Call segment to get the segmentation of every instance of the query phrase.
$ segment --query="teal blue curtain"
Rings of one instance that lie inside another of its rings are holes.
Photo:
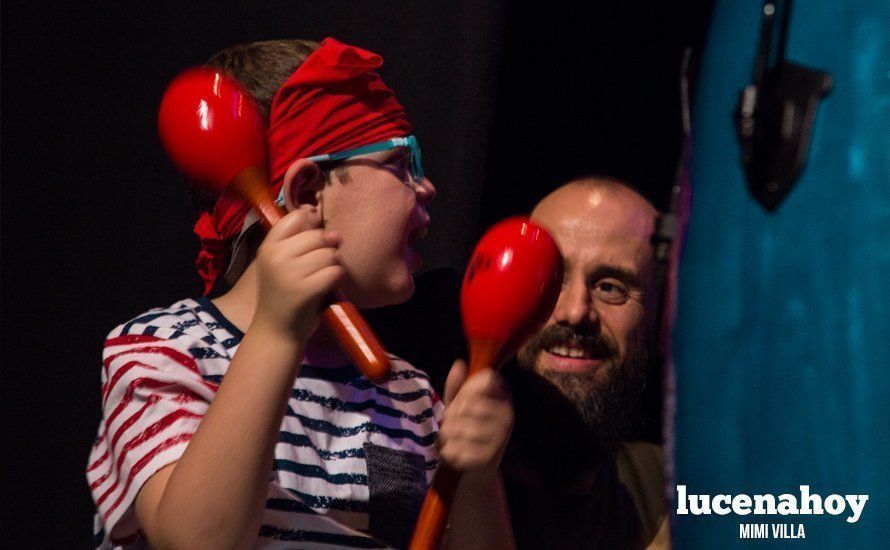
[[[746,189],[732,117],[740,90],[749,82],[758,39],[762,1],[729,0],[717,2],[702,63],[694,116],[693,195],[689,229],[680,269],[677,325],[674,330],[676,371],[675,481],[697,494],[799,494],[800,484],[819,494],[870,494],[860,521],[851,525],[841,516],[676,516],[674,537],[679,548],[751,547],[752,541],[739,541],[740,523],[803,523],[806,539],[770,541],[764,545],[800,548],[886,548],[890,521],[890,3],[886,0],[800,0],[794,3],[786,59],[831,73],[835,87],[819,106],[807,167],[795,188],[775,213],[767,213],[752,198]]]

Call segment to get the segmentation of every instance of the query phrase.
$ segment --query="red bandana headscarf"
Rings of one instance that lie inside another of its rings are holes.
[[[408,135],[412,129],[406,118],[403,108],[375,70],[382,66],[383,58],[375,53],[341,43],[332,38],[326,38],[317,50],[308,57],[278,90],[272,101],[267,134],[270,182],[273,195],[280,191],[287,168],[296,160],[314,155],[341,151],[396,137]],[[196,261],[199,273],[205,285],[205,295],[210,292],[228,257],[227,241],[240,233],[250,207],[234,193],[226,191],[219,198],[212,212],[203,212],[193,229],[201,241],[201,250]]]

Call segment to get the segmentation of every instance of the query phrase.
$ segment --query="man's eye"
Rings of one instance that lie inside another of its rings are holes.
[[[615,281],[599,281],[594,288],[594,293],[598,298],[607,303],[614,304],[620,304],[625,302],[628,298],[628,290],[626,286],[619,282]]]

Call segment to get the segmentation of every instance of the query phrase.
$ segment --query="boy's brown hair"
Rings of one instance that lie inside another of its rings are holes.
[[[271,40],[231,46],[212,55],[204,66],[220,69],[237,80],[244,89],[254,100],[258,109],[265,117],[269,116],[272,101],[276,92],[281,86],[309,55],[319,47],[318,43],[306,40],[290,39],[292,40]],[[207,190],[199,184],[188,181],[189,199],[198,215],[202,212],[212,210],[218,197],[217,193]]]

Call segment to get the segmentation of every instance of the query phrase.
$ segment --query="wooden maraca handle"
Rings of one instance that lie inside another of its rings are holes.
[[[355,307],[338,289],[327,298],[329,303],[322,315],[322,320],[332,332],[340,345],[365,376],[377,383],[385,381],[389,374],[391,366],[386,351],[373,331]],[[265,175],[259,167],[251,166],[241,171],[233,179],[229,186],[250,204],[259,216],[262,224],[268,230],[286,214],[271,198]]]
[[[324,310],[322,318],[337,340],[341,347],[351,358],[366,377],[375,382],[380,383],[387,379],[391,368],[389,358],[378,338],[356,308],[345,296],[341,291],[337,290],[328,299],[330,305]]]
[[[441,544],[461,474],[442,461],[436,471],[425,499],[409,546],[409,550],[438,550]],[[500,343],[487,339],[474,339],[470,344],[470,359],[468,373],[468,378],[483,370],[498,367],[496,363]]]
[[[409,546],[409,550],[438,550],[441,544],[456,491],[460,478],[460,473],[454,470],[443,462],[439,466],[436,471],[430,488],[426,496]]]
[[[517,217],[504,220],[496,224],[485,233],[474,251],[465,274],[461,290],[461,314],[470,352],[470,375],[488,368],[498,368],[519,349],[525,340],[544,326],[558,299],[563,279],[562,258],[556,243],[546,230],[527,218]],[[439,465],[410,544],[411,549],[439,549],[459,478],[445,463]]]

